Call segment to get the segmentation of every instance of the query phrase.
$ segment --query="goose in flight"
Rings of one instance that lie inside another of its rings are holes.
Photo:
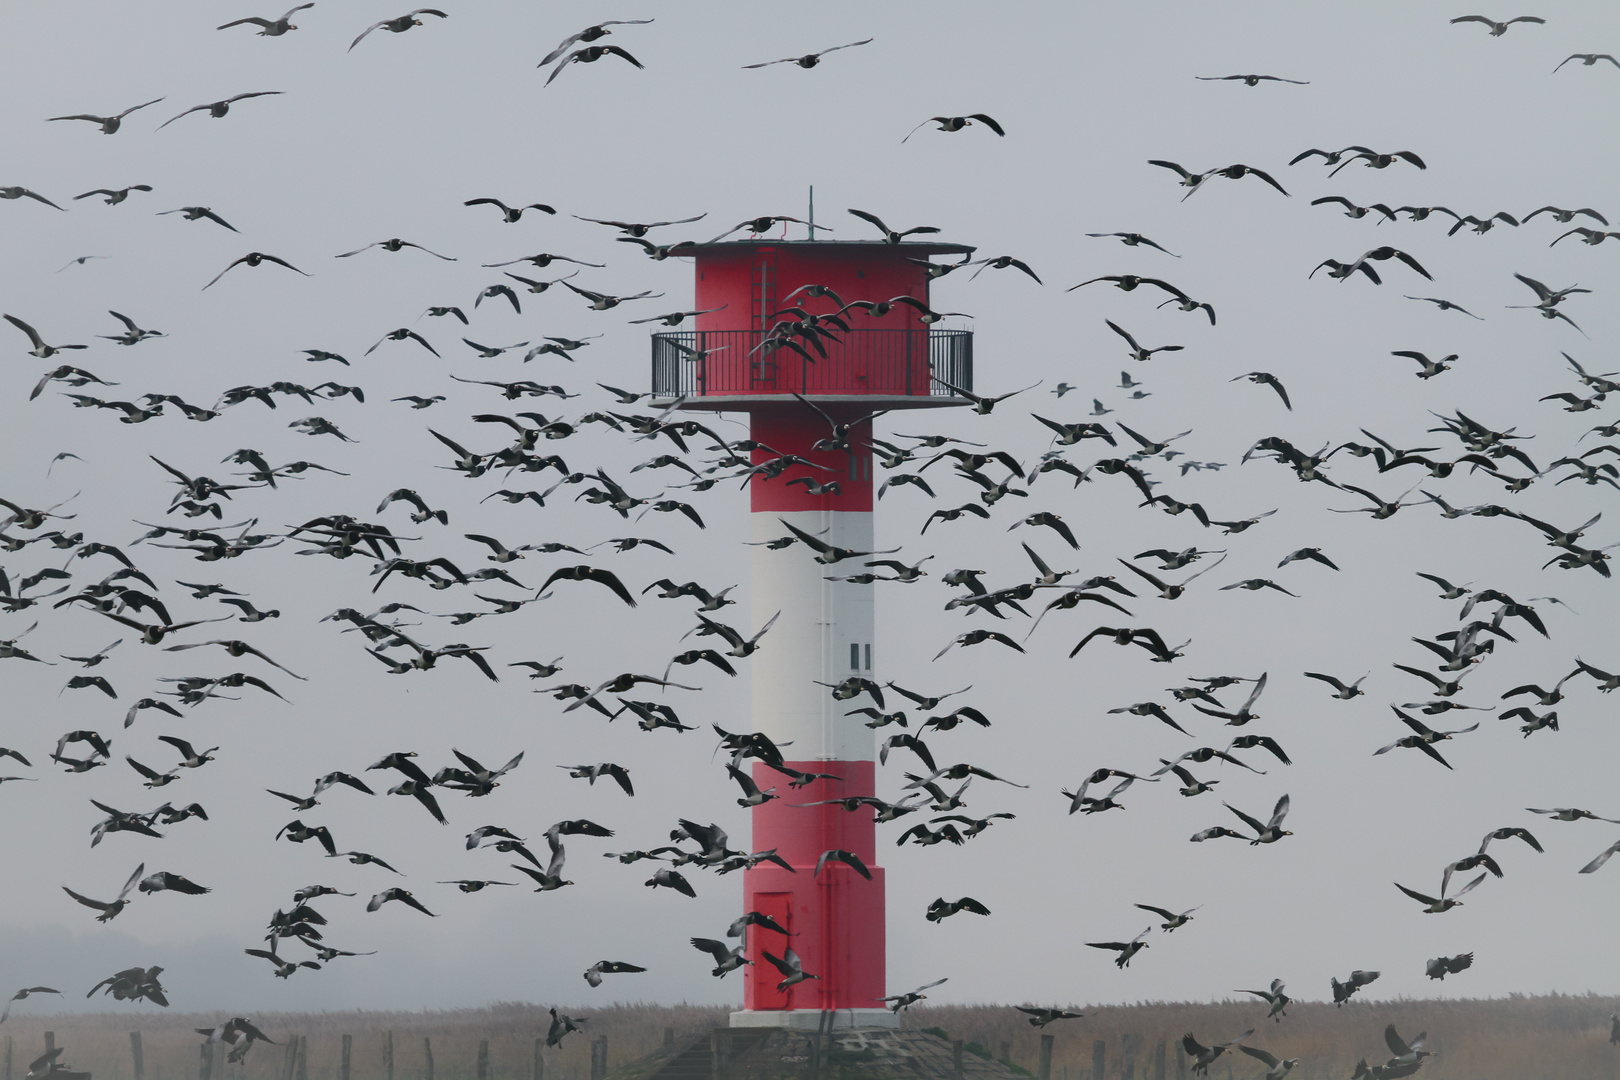
[[[46,343],[32,326],[18,318],[9,314],[4,314],[5,319],[28,336],[33,347],[28,354],[41,359],[47,359],[63,350],[84,350],[89,346],[76,344],[53,346]]]
[[[291,17],[297,12],[314,6],[313,0],[309,2],[301,4],[289,10],[279,18],[272,20],[259,17],[247,17],[229,22],[216,28],[221,30],[239,25],[250,24],[259,26],[258,36],[281,36],[293,30],[299,29],[297,25],[290,22]]]
[[[1300,1058],[1280,1059],[1265,1050],[1243,1046],[1238,1046],[1240,1051],[1260,1061],[1267,1066],[1267,1070],[1262,1080],[1280,1080],[1287,1075],[1292,1068],[1299,1064]]]
[[[1475,888],[1489,875],[1485,873],[1481,873],[1457,892],[1454,897],[1436,898],[1418,892],[1398,883],[1394,883],[1400,891],[1409,897],[1425,905],[1424,913],[1443,913],[1457,906],[1462,906],[1462,901],[1458,898]]]
[[[18,186],[0,187],[0,199],[14,200],[26,197],[60,210],[65,210],[50,200],[26,188]],[[97,256],[85,256],[86,260]]]
[[[1141,951],[1148,947],[1142,940],[1152,931],[1151,925],[1128,942],[1086,942],[1086,946],[1106,950],[1116,951],[1120,954],[1113,961],[1119,969],[1123,970],[1128,966],[1131,959]]]
[[[763,951],[761,956],[783,975],[783,979],[777,984],[777,991],[781,992],[792,986],[810,979],[820,979],[820,975],[815,975],[804,971],[800,959],[791,947],[787,947],[780,959],[768,951]]]
[[[404,15],[384,20],[374,23],[357,36],[346,51],[351,51],[362,40],[377,29],[385,29],[393,33],[402,33],[418,26],[424,25],[423,20],[416,18],[417,15],[430,14],[441,18],[448,18],[448,14],[437,9],[425,8],[414,10]]]
[[[246,265],[250,267],[257,267],[266,261],[284,267],[305,276],[312,276],[279,257],[255,251],[241,257],[231,263],[207,284],[202,288],[205,290],[238,265]]]
[[[1261,81],[1272,81],[1297,85],[1309,85],[1309,81],[1295,80],[1270,75],[1256,74],[1238,74],[1234,75],[1211,77],[1194,77],[1201,81],[1240,81],[1249,87],[1257,87]]]
[[[546,81],[546,87],[564,70],[572,63],[593,63],[609,55],[618,56],[639,69],[645,68],[643,64],[627,51],[615,45],[602,46],[592,45],[571,53],[562,62],[558,64]]]
[[[1064,1019],[1081,1018],[1086,1014],[1058,1009],[1035,1008],[1022,1006],[1014,1006],[1019,1011],[1025,1013],[1031,1026],[1038,1028],[1043,1028],[1048,1024]]]
[[[1554,73],[1570,61],[1578,59],[1582,61],[1583,66],[1591,67],[1601,60],[1606,60],[1617,67],[1620,67],[1620,61],[1610,54],[1572,54],[1553,69]]]
[[[1139,233],[1131,232],[1116,232],[1112,233],[1086,233],[1088,237],[1098,238],[1113,237],[1120,238],[1122,243],[1128,246],[1146,245],[1174,257],[1180,258],[1180,256],[1169,252],[1161,246]]]
[[[884,242],[893,245],[900,244],[906,236],[916,234],[934,234],[940,232],[939,228],[931,226],[920,226],[901,231],[893,230],[874,214],[859,209],[849,208],[847,212],[873,225],[884,234]],[[795,220],[797,219],[778,218],[775,220]],[[747,224],[758,224],[755,222]]]
[[[869,38],[863,40],[829,48],[818,52],[796,57],[791,57],[743,66],[744,70],[756,69],[783,63],[791,63],[805,69],[813,68],[821,62],[821,58],[828,53],[839,50],[869,44],[873,39]]]
[[[283,91],[269,91],[265,92],[248,92],[235,95],[229,98],[199,105],[188,109],[160,125],[158,130],[191,113],[207,110],[213,118],[222,118],[228,114],[231,104],[241,100],[263,96],[282,95]]]
[[[130,902],[127,898],[129,893],[144,876],[145,864],[141,863],[129,878],[114,901],[102,902],[89,898],[63,886],[64,891],[77,902],[100,913],[97,917],[98,922],[106,923],[117,916]]]
[[[607,20],[591,26],[566,38],[540,61],[537,67],[544,67],[560,57],[572,46],[579,43],[590,44],[612,33],[607,27],[619,25],[641,25],[653,23],[653,18],[644,20]]]
[[[123,119],[133,112],[165,100],[161,97],[139,105],[131,107],[118,114],[111,116],[98,116],[87,114],[77,114],[48,118],[47,122],[61,120],[81,120],[95,123],[99,125],[102,133],[110,135],[117,133],[120,129]]]
[[[997,121],[985,114],[979,113],[965,116],[936,116],[922,122],[901,141],[906,141],[919,130],[931,122],[939,125],[936,130],[946,132],[959,132],[977,122],[984,125],[1001,137],[1005,137],[1005,131]]]
[[[1273,979],[1269,990],[1244,990],[1238,991],[1258,996],[1267,1001],[1271,1008],[1266,1017],[1280,1023],[1281,1018],[1285,1015],[1285,1010],[1288,1004],[1292,1003],[1292,999],[1284,993],[1284,982],[1280,979]]]
[[[1276,803],[1271,818],[1263,825],[1255,818],[1227,804],[1223,804],[1255,831],[1256,836],[1250,839],[1251,846],[1264,843],[1273,843],[1285,836],[1294,835],[1291,831],[1283,830],[1279,827],[1290,810],[1290,795],[1284,794]]]
[[[1483,24],[1489,28],[1490,36],[1497,37],[1503,36],[1511,25],[1521,22],[1535,24],[1544,24],[1546,20],[1540,17],[1532,16],[1521,16],[1503,21],[1497,21],[1482,15],[1467,15],[1451,19],[1450,24],[1456,24],[1474,22]]]

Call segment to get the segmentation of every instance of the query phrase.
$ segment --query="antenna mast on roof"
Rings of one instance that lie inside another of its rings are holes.
[[[807,219],[807,239],[814,241],[816,230],[831,231],[830,227],[817,226],[814,222],[814,189],[812,184],[809,188],[809,194]]]

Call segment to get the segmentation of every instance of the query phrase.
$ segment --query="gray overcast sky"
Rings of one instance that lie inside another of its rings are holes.
[[[1614,706],[1585,678],[1570,681],[1559,730],[1530,736],[1484,712],[1480,730],[1446,745],[1453,773],[1410,751],[1370,755],[1404,733],[1385,705],[1425,697],[1392,663],[1432,666],[1411,639],[1456,627],[1458,613],[1415,570],[1542,601],[1550,641],[1522,626],[1469,679],[1465,702],[1486,707],[1518,683],[1557,681],[1576,657],[1617,670],[1613,582],[1540,566],[1552,553],[1528,524],[1407,509],[1389,521],[1329,512],[1363,503],[1242,452],[1273,434],[1309,450],[1374,432],[1397,444],[1459,448],[1429,414],[1459,409],[1499,430],[1516,427],[1543,468],[1613,409],[1568,416],[1541,395],[1581,390],[1559,352],[1598,372],[1615,368],[1617,244],[1584,247],[1550,219],[1447,238],[1448,217],[1380,225],[1308,203],[1323,194],[1484,214],[1591,205],[1616,221],[1618,69],[1556,64],[1571,52],[1620,51],[1620,12],[1600,2],[1528,5],[1549,20],[1495,37],[1437,4],[854,5],[456,4],[411,33],[351,39],[396,6],[321,0],[281,39],[216,24],[274,10],[243,3],[7,5],[3,177],[71,208],[0,203],[0,304],[56,342],[96,342],[89,351],[38,362],[11,327],[0,328],[0,496],[33,507],[78,495],[71,530],[124,547],[155,580],[177,620],[215,615],[171,581],[222,581],[283,616],[255,626],[224,625],[310,681],[212,653],[162,653],[82,608],[0,615],[0,632],[47,659],[126,640],[102,667],[121,699],[60,689],[74,669],[3,661],[0,743],[28,753],[40,782],[1,785],[0,988],[47,982],[75,991],[124,965],[163,963],[175,1007],[446,1007],[500,999],[581,1000],[580,970],[605,955],[648,966],[593,993],[651,1000],[740,1001],[740,979],[716,982],[685,938],[719,935],[738,907],[738,879],[700,876],[696,901],[640,886],[648,872],[600,853],[659,844],[680,815],[748,832],[706,734],[645,733],[533,695],[521,676],[491,685],[466,663],[395,679],[323,614],[395,600],[446,613],[478,602],[391,579],[374,600],[366,561],[295,557],[296,544],[218,565],[130,543],[174,490],[148,455],[222,479],[238,446],[344,470],[236,495],[226,513],[273,530],[330,512],[380,520],[467,566],[482,560],[463,532],[585,545],[628,530],[599,506],[479,504],[495,484],[455,479],[428,425],[478,448],[501,441],[467,417],[506,403],[446,376],[561,381],[584,397],[539,411],[569,416],[610,403],[592,384],[647,385],[647,335],[625,322],[690,300],[690,263],[653,262],[570,216],[708,219],[659,239],[706,238],[748,215],[803,212],[808,185],[838,238],[868,236],[850,205],[1030,262],[1045,288],[1012,271],[939,280],[938,307],[972,313],[980,391],[1043,385],[981,419],[953,411],[881,426],[982,440],[1033,463],[1049,438],[1028,412],[1078,421],[1096,396],[1127,424],[1226,469],[1189,473],[1153,462],[1162,489],[1227,519],[1280,511],[1230,542],[1190,521],[1141,510],[1124,478],[1099,476],[1077,492],[1055,473],[979,520],[916,532],[927,513],[977,490],[942,476],[937,504],[906,488],[883,499],[877,540],[940,568],[920,585],[878,587],[880,677],[939,692],[965,684],[996,726],[934,738],[939,750],[1031,786],[972,785],[970,810],[1018,814],[962,848],[888,849],[890,988],[951,976],[937,1001],[1202,999],[1281,976],[1304,998],[1356,967],[1384,970],[1377,996],[1615,990],[1617,869],[1577,876],[1617,827],[1536,818],[1525,806],[1583,806],[1616,817]],[[940,619],[942,570],[969,565],[1010,586],[1029,574],[1018,540],[1089,577],[1146,548],[1230,547],[1229,559],[1174,605],[1143,595],[1134,620],[1192,645],[1171,668],[1102,644],[1065,659],[1095,613],[1054,614],[1020,658],[990,645],[929,660],[960,626]],[[1197,744],[1148,719],[1105,714],[1201,675],[1271,673],[1256,724],[1295,759],[1261,777],[1203,765],[1219,794],[1183,800],[1166,784],[1134,787],[1122,812],[1069,818],[1058,792],[1100,765],[1136,770],[1233,734],[1177,705]],[[486,644],[495,663],[566,656],[563,679],[593,684],[622,670],[659,671],[690,624],[685,602],[613,606],[584,586],[512,616],[420,626],[427,641]],[[409,801],[334,790],[307,819],[396,864],[439,919],[361,903],[395,878],[270,839],[292,815],[262,788],[302,791],[314,776],[412,748],[436,768],[454,746],[491,762],[528,752],[497,794],[477,803],[446,795],[447,830]],[[239,406],[203,425],[174,414],[131,428],[32,384],[62,358],[122,384],[109,397],[164,391],[207,406],[227,387],[281,380],[362,384],[367,400]],[[611,557],[632,589],[669,573],[720,587],[739,583],[747,497],[724,484],[696,500],[710,528],[650,519],[635,528],[676,548]],[[464,897],[436,879],[510,874],[498,853],[462,850],[468,829],[497,822],[528,836],[575,815],[610,824],[617,837],[569,843],[571,888],[543,896],[513,888]],[[325,901],[331,944],[379,953],[280,983],[242,951],[294,888],[317,881],[362,893]],[[543,250],[609,264],[578,283],[666,298],[598,314],[560,290],[470,310],[493,262]],[[154,794],[123,763],[79,777],[41,766],[58,734],[77,727],[113,733],[115,754],[163,762],[162,733],[223,746],[217,761]],[[1521,495],[1463,472],[1423,485],[1458,506],[1497,501],[1567,527],[1606,512],[1588,541],[1615,541],[1614,488],[1543,480]],[[1390,883],[1437,889],[1440,869],[1502,825],[1530,826],[1548,851],[1493,846],[1506,871],[1446,916],[1425,916]],[[264,674],[294,705],[255,694],[120,729],[123,708],[170,676]],[[647,65],[575,65],[547,89],[535,64],[559,39],[603,16],[657,19],[611,37]],[[209,809],[159,842],[122,835],[89,850],[90,798],[143,810],[171,794]],[[110,897],[139,860],[215,887],[209,897],[145,896],[105,929],[57,887]],[[461,304],[484,343],[603,333],[575,362],[475,359],[428,304]],[[1270,848],[1185,840],[1197,828],[1236,823],[1219,799],[1261,815],[1287,791],[1294,836]],[[1129,938],[1149,922],[1135,903],[1203,910],[1121,973],[1084,941]],[[1390,242],[1414,254],[1436,280],[1381,262],[1386,284],[1305,279],[1312,266]],[[1163,276],[1219,311],[1219,327],[1137,294],[1067,285],[1118,272]],[[747,672],[671,699],[689,722],[747,726]],[[654,452],[596,427],[555,446],[572,464],[624,474]],[[1217,178],[1191,199],[1147,159],[1265,168],[1293,194]],[[1293,154],[1354,144],[1419,152],[1429,168],[1328,171]],[[1595,290],[1563,306],[1587,334],[1504,306],[1534,302],[1514,274]],[[1331,476],[1392,498],[1420,477],[1338,455]],[[638,796],[566,779],[554,766],[607,759],[631,768]],[[402,506],[373,508],[401,485],[450,510],[451,526],[410,528]],[[906,131],[936,113],[990,113],[1008,132],[947,134]],[[1044,508],[1075,525],[1082,551],[1006,526]],[[116,330],[109,307],[171,335],[127,350],[91,336]],[[113,137],[51,115],[113,112],[162,95]],[[1103,319],[1184,351],[1134,365]],[[872,37],[813,70],[740,65]],[[270,251],[312,274],[239,267],[204,294],[200,286],[247,250]],[[925,924],[928,900],[970,894],[996,914]],[[156,125],[195,103],[262,89],[225,117]],[[1425,958],[1469,950],[1477,967],[1438,986],[1422,978]],[[1304,670],[1368,677],[1366,698],[1335,702]],[[1395,348],[1461,356],[1452,372],[1421,382]],[[417,252],[332,256],[395,235],[458,258],[450,264]],[[32,547],[0,558],[13,581],[65,555]],[[557,206],[506,226],[476,196]],[[358,441],[303,437],[285,425],[316,412]],[[444,362],[406,341],[359,354],[401,324],[428,335]],[[1230,379],[1255,369],[1276,373],[1296,406],[1286,413],[1270,390]],[[1217,590],[1248,576],[1271,576],[1302,596]],[[1310,80],[1309,86],[1194,81],[1249,71]],[[1143,231],[1181,259],[1083,234]],[[155,188],[112,207],[78,192],[137,183]],[[573,556],[529,556],[516,575],[528,586]],[[209,205],[239,232],[155,211]],[[1277,559],[1319,545],[1343,571]],[[450,398],[424,414],[388,400],[407,392]],[[306,347],[345,353],[353,368],[304,364]],[[1484,322],[1401,297],[1452,298]],[[1125,366],[1151,396],[1134,401],[1116,387]],[[82,584],[113,567],[101,558],[70,567]],[[879,793],[901,786],[892,760]]]

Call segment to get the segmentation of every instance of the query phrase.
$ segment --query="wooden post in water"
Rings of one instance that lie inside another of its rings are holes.
[[[607,1038],[604,1034],[592,1040],[591,1047],[590,1076],[592,1080],[605,1080],[607,1073]]]
[[[1135,1059],[1139,1036],[1128,1034],[1122,1036],[1123,1052],[1122,1071],[1121,1076],[1123,1080],[1135,1080]]]
[[[531,1080],[543,1080],[544,1072],[544,1063],[542,1055],[544,1040],[537,1037],[534,1042]]]
[[[964,1080],[964,1073],[963,1069],[964,1043],[960,1038],[952,1041],[953,1067],[953,1074],[954,1080]]]
[[[1166,1080],[1166,1069],[1167,1065],[1166,1054],[1166,1041],[1162,1039],[1156,1044],[1154,1055],[1154,1075],[1153,1080]]]
[[[203,1042],[199,1048],[199,1061],[198,1072],[199,1080],[212,1080],[213,1062],[213,1051],[214,1042],[211,1038]]]
[[[1093,1042],[1093,1055],[1092,1080],[1105,1080],[1106,1052],[1106,1042],[1100,1039]]]
[[[352,1034],[343,1034],[341,1041],[340,1076],[341,1080],[350,1080],[351,1072],[352,1046]]]
[[[1052,1061],[1055,1036],[1051,1034],[1041,1034],[1037,1077],[1038,1075],[1038,1080],[1051,1080]]]
[[[132,1074],[133,1080],[144,1080],[144,1060],[141,1033],[137,1031],[130,1031],[129,1035],[132,1057]]]
[[[295,1080],[309,1080],[307,1056],[307,1036],[299,1036],[296,1060],[296,1069]]]
[[[430,1038],[425,1036],[423,1037],[425,1069],[425,1080],[434,1080],[434,1062]]]
[[[385,1075],[385,1080],[394,1080],[394,1057],[393,1034],[392,1030],[385,1031],[382,1051]]]

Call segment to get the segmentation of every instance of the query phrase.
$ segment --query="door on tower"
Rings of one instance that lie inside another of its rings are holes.
[[[776,321],[774,314],[780,309],[776,248],[762,247],[755,250],[750,271],[750,304],[749,319],[756,338],[750,347],[760,344]],[[768,393],[777,392],[779,362],[792,354],[758,348],[750,356],[753,389],[757,392]]]

